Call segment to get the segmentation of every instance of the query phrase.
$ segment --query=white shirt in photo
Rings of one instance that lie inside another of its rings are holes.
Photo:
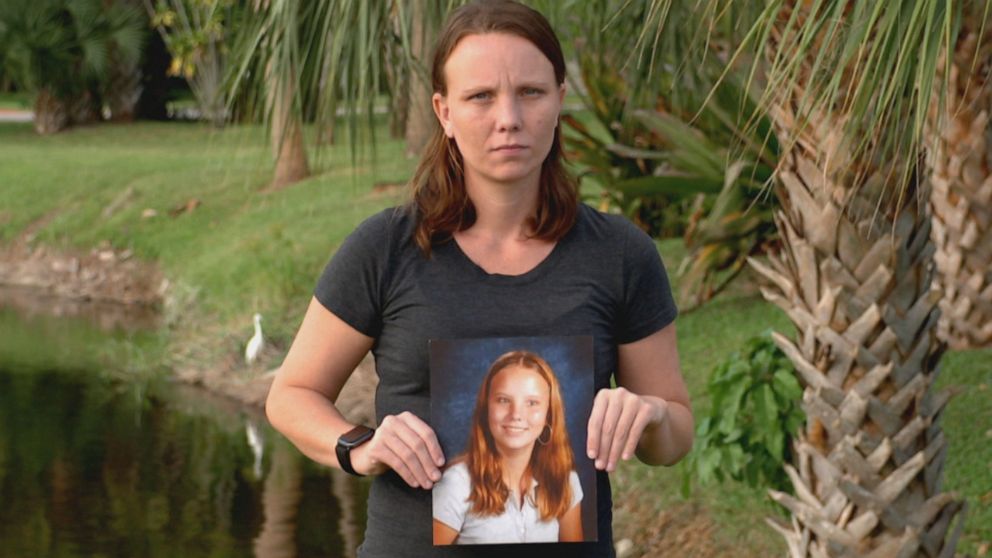
[[[468,500],[471,489],[470,475],[464,461],[449,467],[433,489],[433,518],[459,532],[455,544],[482,544],[558,542],[559,526],[557,519],[542,522],[535,500],[535,488],[538,483],[534,479],[521,507],[519,495],[512,489],[503,513],[497,516],[479,517],[469,511],[471,506]],[[583,494],[577,473],[573,469],[569,476],[572,497],[569,510],[581,501]]]

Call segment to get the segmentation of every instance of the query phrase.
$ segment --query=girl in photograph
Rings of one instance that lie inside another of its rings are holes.
[[[434,544],[478,544],[544,542],[575,542],[583,540],[581,514],[582,492],[565,423],[564,403],[556,376],[546,361],[531,351],[512,351],[501,356],[491,365],[478,391],[466,453],[452,461],[433,491]]]
[[[358,558],[405,558],[515,556],[613,558],[610,472],[632,456],[649,465],[672,465],[686,455],[692,445],[693,419],[679,363],[674,322],[677,313],[668,278],[654,242],[623,216],[602,213],[580,202],[577,183],[565,169],[559,121],[566,91],[564,55],[549,22],[538,11],[509,0],[473,1],[453,11],[438,36],[431,71],[436,129],[410,182],[410,202],[369,217],[339,247],[321,275],[295,340],[275,377],[265,406],[271,423],[309,457],[322,464],[371,477],[365,534]],[[594,398],[583,448],[596,467],[595,532],[585,536],[595,542],[548,545],[433,546],[431,490],[446,460],[431,424],[430,339],[551,336],[592,336]],[[353,370],[371,349],[379,381],[375,397],[376,426],[351,424],[333,403]]]

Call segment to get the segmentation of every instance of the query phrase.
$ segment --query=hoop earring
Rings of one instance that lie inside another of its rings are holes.
[[[542,433],[538,436],[537,440],[542,446],[547,445],[550,441],[552,433],[551,425],[545,424],[544,426],[547,430],[548,434],[547,439],[542,441],[541,436],[545,435],[544,434],[544,430],[542,427]]]

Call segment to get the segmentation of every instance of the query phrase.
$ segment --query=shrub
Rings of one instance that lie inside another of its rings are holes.
[[[793,365],[772,341],[769,331],[759,336],[749,339],[742,350],[734,353],[715,368],[707,386],[712,406],[697,426],[695,447],[688,460],[688,474],[695,474],[701,484],[734,479],[755,487],[773,488],[783,491],[791,491],[791,485],[782,465],[790,457],[791,440],[803,423],[805,416],[801,407],[802,388],[796,378]]]

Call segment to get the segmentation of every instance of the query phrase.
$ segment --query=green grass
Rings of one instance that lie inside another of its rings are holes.
[[[400,202],[398,194],[373,193],[373,184],[403,182],[414,167],[398,141],[380,140],[376,165],[365,162],[352,171],[346,138],[322,153],[315,177],[279,192],[266,192],[272,161],[262,130],[237,126],[217,131],[198,124],[141,124],[82,127],[46,139],[34,135],[30,124],[0,124],[0,244],[9,243],[42,216],[50,220],[36,231],[36,242],[63,249],[87,250],[103,241],[159,264],[174,285],[165,310],[170,326],[166,333],[172,365],[237,362],[244,340],[251,335],[251,314],[257,311],[265,316],[266,335],[284,350],[297,329],[314,283],[331,253],[358,222],[379,209]],[[711,520],[713,543],[726,555],[751,556],[783,555],[784,545],[762,520],[779,512],[761,491],[736,483],[694,488],[688,502],[681,497],[681,469],[623,464],[616,475],[617,537],[638,535],[630,529],[654,515],[631,515],[692,508]],[[992,350],[947,353],[938,386],[962,388],[944,413],[943,424],[950,443],[944,487],[965,496],[970,508],[960,550],[974,554],[981,543],[992,540]],[[704,386],[714,366],[750,338],[771,327],[791,336],[793,328],[782,312],[760,298],[746,276],[709,305],[680,316],[677,324],[682,368],[697,411],[708,407]],[[677,290],[675,272],[684,253],[680,240],[664,240],[659,246]],[[202,204],[192,212],[171,216],[169,211],[195,197]],[[133,195],[106,218],[104,209],[131,187]],[[155,209],[157,217],[142,218],[145,209]]]
[[[31,98],[29,94],[25,93],[18,93],[4,92],[0,94],[0,110],[31,110]]]
[[[51,137],[37,137],[29,125],[0,125],[0,242],[9,243],[29,225],[45,217],[48,223],[36,232],[36,242],[64,249],[86,250],[102,242],[133,251],[138,258],[158,262],[174,286],[169,312],[184,325],[174,333],[184,350],[211,357],[238,352],[240,343],[251,334],[251,315],[257,311],[265,316],[267,337],[284,346],[295,331],[313,285],[331,253],[358,222],[379,209],[399,202],[398,196],[373,193],[373,183],[404,181],[414,164],[403,156],[402,145],[395,141],[380,141],[376,166],[365,162],[357,173],[352,171],[345,137],[341,146],[326,150],[317,162],[317,176],[279,192],[266,192],[272,169],[270,152],[260,129],[232,127],[218,131],[196,124],[143,123],[135,125],[107,125],[79,128]],[[194,198],[201,202],[194,211],[172,216],[169,211]],[[108,216],[103,211],[130,188],[130,199]],[[158,212],[154,218],[141,217],[147,208]]]

